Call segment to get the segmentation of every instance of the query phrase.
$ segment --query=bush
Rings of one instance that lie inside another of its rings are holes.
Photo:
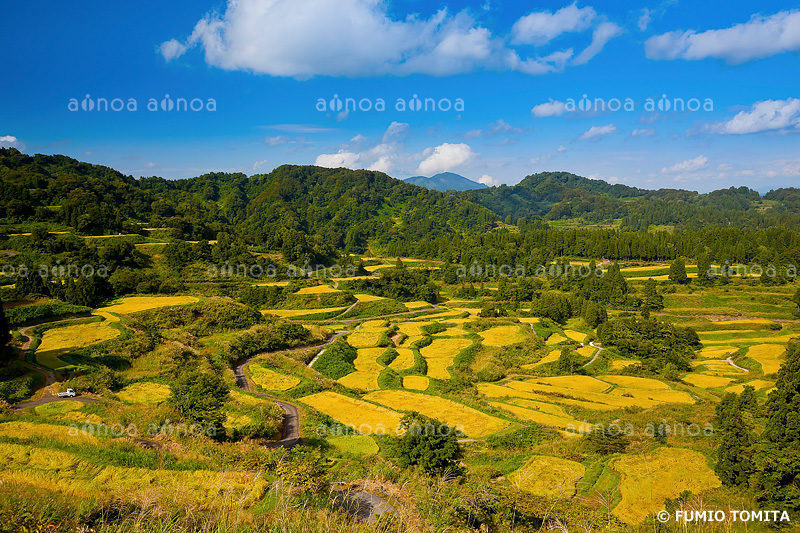
[[[549,436],[541,426],[535,425],[530,425],[512,432],[494,434],[487,437],[486,441],[492,448],[508,450],[513,449],[528,449],[543,443],[549,440]]]
[[[336,380],[356,370],[353,364],[357,356],[357,351],[343,339],[339,338],[335,342],[328,346],[313,365],[313,369],[318,371],[324,376],[330,379]]]
[[[22,324],[29,321],[66,315],[88,314],[92,309],[89,307],[69,304],[56,300],[50,300],[42,303],[12,308],[5,311],[9,324],[13,326]]]
[[[400,428],[406,432],[400,437],[392,440],[388,448],[389,453],[402,469],[416,464],[427,474],[440,474],[447,470],[458,471],[458,463],[462,456],[461,449],[454,431],[449,430],[449,426],[435,419],[427,417],[416,412],[411,412],[401,419]]]

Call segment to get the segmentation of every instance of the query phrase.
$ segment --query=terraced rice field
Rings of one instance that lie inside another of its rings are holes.
[[[349,388],[365,391],[375,390],[379,390],[378,380],[380,373],[379,371],[357,371],[346,375],[338,379],[337,382]]]
[[[327,391],[301,398],[302,402],[346,425],[354,427],[359,431],[366,434],[378,433],[382,432],[393,435],[399,426],[402,415],[395,411],[370,403]]]
[[[785,346],[777,344],[760,344],[749,348],[746,355],[761,365],[764,374],[772,374],[778,372],[782,363],[784,360]]]
[[[437,419],[450,425],[452,429],[461,430],[467,435],[474,438],[479,438],[503,430],[509,426],[510,422],[491,416],[461,404],[446,399],[413,392],[394,390],[381,390],[366,395],[364,399],[401,411],[417,411],[429,417]]]
[[[560,376],[540,378],[535,378],[527,381],[534,383],[539,383],[547,385],[585,390],[602,393],[611,389],[612,387],[609,383],[592,377],[579,375],[571,375],[569,376]]]
[[[317,286],[304,287],[298,290],[296,294],[322,294],[327,293],[342,292],[337,289],[335,289],[331,286],[327,285],[319,285]]]
[[[719,347],[709,348],[705,348],[697,353],[697,357],[704,359],[726,359],[730,355],[738,351],[738,348],[731,346],[721,346]]]
[[[403,378],[403,387],[407,389],[423,391],[427,389],[430,383],[429,378],[422,376],[407,376]]]
[[[333,436],[327,438],[327,442],[335,448],[341,453],[360,456],[368,456],[375,455],[379,452],[379,447],[373,438],[367,435],[344,435],[342,436]]]
[[[460,336],[464,336],[469,333],[459,326],[454,326],[434,335],[437,337]],[[458,320],[460,319],[455,319]]]
[[[353,363],[357,371],[375,371],[380,372],[384,367],[375,360],[386,351],[386,348],[379,347],[377,348],[361,348],[357,350],[357,356]]]
[[[261,311],[262,314],[269,314],[277,316],[281,318],[290,318],[308,315],[337,312],[342,312],[348,307],[332,307],[330,308],[308,309],[270,309]]]
[[[347,343],[356,348],[378,347],[382,339],[386,334],[388,330],[384,328],[378,328],[374,329],[370,328],[362,328],[355,331],[347,337]]]
[[[402,323],[398,324],[398,328],[400,332],[410,337],[413,336],[423,336],[424,334],[421,328],[432,323],[428,321],[422,321],[420,322],[410,322]]]
[[[250,364],[249,369],[252,381],[263,389],[269,391],[286,391],[298,385],[302,381],[298,377],[275,372],[274,370],[258,365]]]
[[[548,403],[579,407],[590,410],[603,411],[613,411],[619,409],[618,406],[576,399],[550,395],[539,392],[521,390],[489,383],[478,383],[477,388],[479,392],[490,398],[513,398],[508,402],[515,403],[515,399],[524,399]]]
[[[725,389],[726,392],[730,392],[740,394],[744,391],[744,386],[753,386],[756,391],[767,389],[775,386],[775,382],[767,380],[753,380],[751,381],[730,386]]]
[[[692,385],[702,388],[708,389],[722,387],[729,384],[734,380],[731,378],[695,373],[690,373],[682,378],[683,381]]]
[[[415,362],[414,352],[408,348],[395,348],[399,355],[390,363],[389,367],[396,371],[400,371],[412,368]]]
[[[637,364],[637,361],[621,359],[616,359],[609,361],[610,369],[617,371],[621,370],[626,367]]]
[[[571,415],[565,411],[563,407],[558,405],[538,401],[515,398],[510,398],[507,403],[529,409],[536,410],[556,416],[567,418],[571,418]]]
[[[414,310],[426,308],[431,307],[431,306],[432,305],[427,302],[421,301],[416,301],[412,302],[406,302],[404,303],[405,307],[409,310]]]
[[[546,341],[546,344],[552,346],[567,340],[567,337],[561,335],[556,333],[554,333],[550,335]]]
[[[540,318],[536,317],[520,317],[518,320],[522,323],[531,324],[540,322]]]
[[[76,401],[59,401],[44,404],[34,408],[35,413],[40,416],[58,416],[63,415],[69,412],[81,410],[84,405],[83,403]]]
[[[558,360],[560,356],[560,351],[556,350],[551,351],[536,363],[528,364],[522,366],[522,368],[530,369],[535,367],[554,362]]]
[[[0,436],[5,437],[11,437],[20,439],[45,438],[50,438],[61,441],[73,442],[76,438],[80,442],[89,443],[94,443],[98,442],[98,438],[78,428],[71,430],[70,426],[51,424],[38,424],[22,421],[13,421],[9,422],[0,423]],[[0,464],[4,460],[0,458]],[[3,474],[0,472],[0,480]]]
[[[459,352],[472,344],[471,340],[455,338],[447,338],[445,339],[435,338],[431,344],[421,349],[420,353],[426,361],[428,369],[427,375],[434,378],[445,380],[451,377],[447,368],[452,366],[454,359]]]
[[[539,496],[569,498],[574,494],[576,483],[585,475],[585,467],[580,463],[561,458],[546,456],[534,456],[521,468],[509,476],[510,482],[523,491]]]
[[[507,326],[498,326],[479,332],[479,336],[482,338],[482,344],[486,346],[500,347],[507,346],[523,342],[526,340],[526,336],[523,334],[519,325],[511,325]]]
[[[366,294],[354,294],[355,298],[362,302],[369,302],[381,300],[385,299],[385,298],[377,296]]]
[[[81,324],[52,328],[45,331],[40,344],[35,353],[37,362],[42,366],[52,369],[57,369],[68,365],[59,356],[96,343],[113,339],[120,335],[120,331],[109,326],[107,322],[93,322],[91,323]]]
[[[572,330],[564,330],[565,335],[572,340],[582,343],[586,341],[587,334],[580,332]]]
[[[709,467],[706,458],[700,453],[693,450],[661,447],[645,459],[639,455],[627,455],[613,461],[612,466],[621,476],[619,491],[622,500],[613,511],[614,515],[624,522],[631,524],[641,523],[649,514],[663,510],[665,499],[678,497],[682,491],[688,490],[695,494],[721,485],[720,481]]]
[[[416,342],[425,337],[421,335],[416,335],[418,336],[410,336],[403,340],[401,343],[402,346],[410,346],[414,344]]]
[[[604,376],[599,376],[599,379],[612,384],[625,388],[649,390],[671,390],[669,386],[665,383],[654,379],[644,378],[629,376],[624,376],[606,375]]]
[[[290,281],[286,280],[282,280],[284,281],[264,282],[255,283],[256,286],[271,286],[284,287],[288,285]]]
[[[568,416],[562,416],[556,415],[539,410],[523,407],[516,405],[497,402],[489,402],[494,407],[503,409],[512,413],[522,420],[530,422],[534,422],[542,425],[555,428],[566,429],[583,434],[591,432],[594,424],[585,423]]]
[[[235,501],[244,508],[248,508],[260,500],[267,485],[266,481],[256,478],[255,474],[243,472],[198,470],[186,471],[158,470],[98,465],[71,453],[0,442],[0,481],[23,484],[31,487],[50,490],[85,498],[116,498],[128,496],[152,498],[152,501],[186,501],[203,508],[216,509],[230,500]]]
[[[648,398],[627,397],[610,394],[599,393],[566,387],[562,387],[515,381],[510,381],[506,385],[512,389],[524,392],[533,392],[548,393],[566,396],[585,401],[612,406],[619,408],[638,406],[646,409],[662,403]],[[624,392],[629,392],[633,393],[636,389],[629,389]]]
[[[589,358],[593,357],[597,349],[591,346],[587,345],[584,346],[575,350],[578,354],[584,357]]]
[[[198,298],[190,296],[134,296],[132,297],[126,297],[116,300],[114,304],[99,308],[95,311],[100,311],[117,314],[128,314],[153,309],[170,306],[185,305],[198,302]]]
[[[169,386],[164,384],[149,382],[139,382],[127,386],[118,392],[117,395],[122,401],[130,403],[160,403],[166,400],[170,396],[171,390]]]
[[[691,362],[692,367],[704,366],[707,370],[700,373],[711,375],[716,375],[727,376],[731,375],[735,376],[739,376],[745,373],[723,360],[701,360]]]

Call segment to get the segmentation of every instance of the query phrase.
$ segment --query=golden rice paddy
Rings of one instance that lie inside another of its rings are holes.
[[[118,314],[128,314],[162,307],[184,305],[199,302],[198,298],[190,296],[133,296],[131,297],[125,297],[115,301],[115,303],[109,306],[98,308],[97,311],[101,311]]]
[[[530,382],[562,387],[569,388],[574,388],[589,391],[604,393],[612,388],[608,383],[592,377],[580,375],[570,375],[568,376],[562,376],[539,378],[528,380]]]
[[[276,372],[273,370],[260,365],[251,365],[249,367],[252,381],[265,390],[272,391],[285,391],[294,387],[300,383],[301,379],[297,377]]]
[[[81,402],[70,400],[58,401],[42,404],[34,408],[35,413],[40,416],[56,416],[63,415],[69,412],[80,410],[85,405]]]
[[[376,455],[379,451],[379,447],[373,438],[367,435],[344,435],[340,436],[331,436],[327,438],[327,442],[335,448],[341,453],[362,456]]]
[[[546,344],[551,346],[562,342],[567,340],[567,338],[559,334],[555,333],[550,335],[546,341]]]
[[[565,335],[569,338],[575,341],[582,343],[586,340],[587,335],[584,333],[572,330],[564,330]]]
[[[648,398],[627,397],[581,390],[567,387],[562,387],[515,381],[511,381],[507,383],[508,388],[526,392],[534,392],[549,393],[559,395],[563,395],[586,401],[613,406],[619,408],[637,406],[647,409],[661,403]],[[630,389],[631,393],[635,389]]]
[[[699,357],[706,359],[726,359],[730,355],[738,350],[738,348],[730,346],[723,346],[721,347],[709,348],[705,348],[697,353]]]
[[[621,359],[614,359],[609,362],[611,369],[617,371],[629,366],[637,364],[637,361]]]
[[[421,328],[427,325],[429,325],[433,322],[427,322],[423,321],[421,322],[410,322],[402,323],[398,324],[398,328],[400,332],[410,337],[413,336],[423,336],[424,334]]]
[[[407,376],[403,378],[403,387],[407,389],[423,391],[427,389],[430,383],[429,378],[422,376]]]
[[[401,345],[406,346],[410,346],[414,344],[416,342],[424,338],[424,336],[420,335],[416,335],[418,336],[410,336],[405,339],[401,342]]]
[[[580,355],[584,357],[589,358],[593,357],[594,354],[597,349],[591,346],[587,345],[581,347],[576,350],[575,351]]]
[[[428,369],[427,375],[434,378],[445,380],[451,377],[447,368],[452,366],[454,359],[459,352],[472,344],[472,340],[453,338],[435,338],[431,344],[421,349],[420,353],[426,361]]]
[[[743,371],[731,365],[724,360],[714,359],[716,360],[703,360],[691,362],[692,367],[703,366],[707,369],[704,373],[712,375],[740,375],[744,373]]]
[[[558,360],[560,356],[560,352],[558,350],[554,350],[550,352],[537,362],[535,363],[523,365],[522,368],[530,369],[535,367],[554,362]]]
[[[284,287],[288,285],[290,281],[286,280],[282,280],[284,281],[265,282],[255,283],[256,286],[271,286]]]
[[[400,371],[412,368],[415,362],[414,352],[408,348],[395,348],[399,355],[390,363],[389,367],[397,371]]]
[[[562,406],[539,401],[515,398],[510,398],[508,403],[529,409],[536,410],[556,416],[571,418],[571,416],[566,412]]]
[[[511,405],[498,402],[489,402],[494,407],[506,410],[514,414],[522,420],[539,424],[550,427],[572,430],[582,434],[589,433],[594,426],[588,423],[584,423],[573,418],[556,415],[538,410],[530,409],[516,405]]]
[[[118,392],[117,395],[122,401],[130,403],[160,403],[166,400],[170,396],[171,390],[169,386],[164,384],[149,382],[139,382],[127,386]]]
[[[399,425],[402,415],[392,410],[366,402],[331,392],[326,391],[301,398],[302,402],[346,425],[350,425],[365,434],[378,433],[380,429],[387,434],[394,434]]]
[[[631,524],[641,523],[648,515],[664,509],[665,500],[679,496],[685,489],[695,494],[721,485],[720,481],[709,467],[705,456],[693,450],[661,447],[645,458],[637,454],[624,456],[613,461],[612,466],[621,476],[619,489],[621,500],[613,512],[621,521]]]
[[[380,343],[387,330],[383,328],[379,329],[359,329],[348,335],[347,340],[348,343],[355,348],[360,348],[377,347]]]
[[[505,397],[538,401],[548,403],[554,403],[579,407],[590,410],[605,411],[613,411],[618,409],[618,406],[550,395],[538,392],[520,390],[489,383],[478,383],[477,388],[479,392],[491,398],[501,398]]]
[[[754,360],[761,365],[764,374],[772,374],[778,372],[784,359],[783,355],[785,351],[785,346],[774,344],[762,344],[749,347],[747,357]]]
[[[730,386],[725,389],[726,392],[730,392],[740,394],[744,391],[744,386],[752,386],[756,391],[764,389],[768,389],[774,386],[775,382],[767,380],[753,380],[751,381]]]
[[[29,422],[19,421],[8,422],[0,423],[0,436],[22,439],[43,438],[49,438],[66,441],[71,441],[77,438],[82,442],[97,442],[98,438],[82,430],[79,426],[70,428],[69,426],[49,424],[37,424]]]
[[[508,326],[498,326],[479,332],[479,336],[483,339],[482,344],[486,346],[492,346],[497,347],[508,346],[526,341],[526,336],[523,334],[519,325],[510,325]]]
[[[322,294],[326,293],[341,292],[337,289],[335,289],[331,286],[327,285],[318,285],[316,286],[304,287],[298,290],[296,294]]]
[[[537,496],[570,498],[574,494],[577,483],[585,474],[585,467],[580,463],[561,458],[546,456],[534,456],[521,468],[509,476],[509,481],[519,489]]]
[[[364,398],[397,410],[406,411],[415,411],[448,424],[454,429],[461,430],[470,437],[479,438],[502,430],[510,426],[509,422],[486,414],[461,404],[441,398],[413,392],[394,390],[383,390],[369,393]]]
[[[682,378],[683,381],[695,386],[708,389],[711,388],[723,387],[731,383],[734,379],[730,378],[710,375],[695,373],[690,373]]]
[[[622,376],[607,375],[603,376],[599,376],[599,379],[621,387],[636,389],[653,390],[665,389],[670,391],[670,387],[666,384],[660,381],[654,379],[629,376]]]
[[[413,302],[405,302],[404,305],[407,309],[412,310],[420,309],[424,308],[431,307],[431,304],[427,302],[421,301],[415,301]]]
[[[308,309],[270,309],[261,311],[262,314],[269,314],[277,316],[281,318],[289,318],[307,315],[327,313],[344,311],[348,307],[332,307],[330,308]]]
[[[379,389],[378,380],[380,373],[379,371],[355,371],[340,378],[336,381],[346,387],[354,389],[366,391]]]
[[[36,359],[39,364],[47,368],[56,369],[68,365],[58,357],[60,356],[95,343],[110,340],[120,335],[120,330],[109,327],[107,322],[93,322],[89,323],[52,328],[45,331],[40,344],[36,351]]]
[[[369,302],[381,300],[385,299],[385,298],[377,296],[366,294],[354,294],[354,297],[358,300],[362,302]]]
[[[540,318],[536,317],[520,317],[518,320],[522,323],[532,324],[533,323],[538,323],[540,322]]]
[[[384,367],[375,360],[386,351],[386,348],[379,347],[377,348],[361,348],[357,350],[357,356],[353,363],[357,371],[375,371],[380,372]]]

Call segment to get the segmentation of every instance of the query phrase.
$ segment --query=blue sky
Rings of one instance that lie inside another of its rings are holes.
[[[800,183],[800,94],[800,11],[784,2],[689,2],[685,0],[634,3],[604,2],[517,2],[492,0],[443,2],[362,0],[263,0],[112,3],[91,0],[73,3],[50,1],[9,3],[0,22],[0,39],[6,52],[0,60],[0,146],[14,146],[28,153],[61,153],[137,176],[190,177],[209,171],[266,172],[285,163],[376,169],[398,178],[452,171],[488,184],[513,184],[535,172],[557,170],[647,188],[684,188],[703,191],[744,184],[761,191]]]

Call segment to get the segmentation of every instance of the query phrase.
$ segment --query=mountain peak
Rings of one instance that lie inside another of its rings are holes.
[[[430,177],[420,176],[415,176],[405,179],[405,182],[431,189],[442,191],[453,190],[460,191],[487,188],[486,184],[478,183],[458,174],[450,172],[443,172]]]

